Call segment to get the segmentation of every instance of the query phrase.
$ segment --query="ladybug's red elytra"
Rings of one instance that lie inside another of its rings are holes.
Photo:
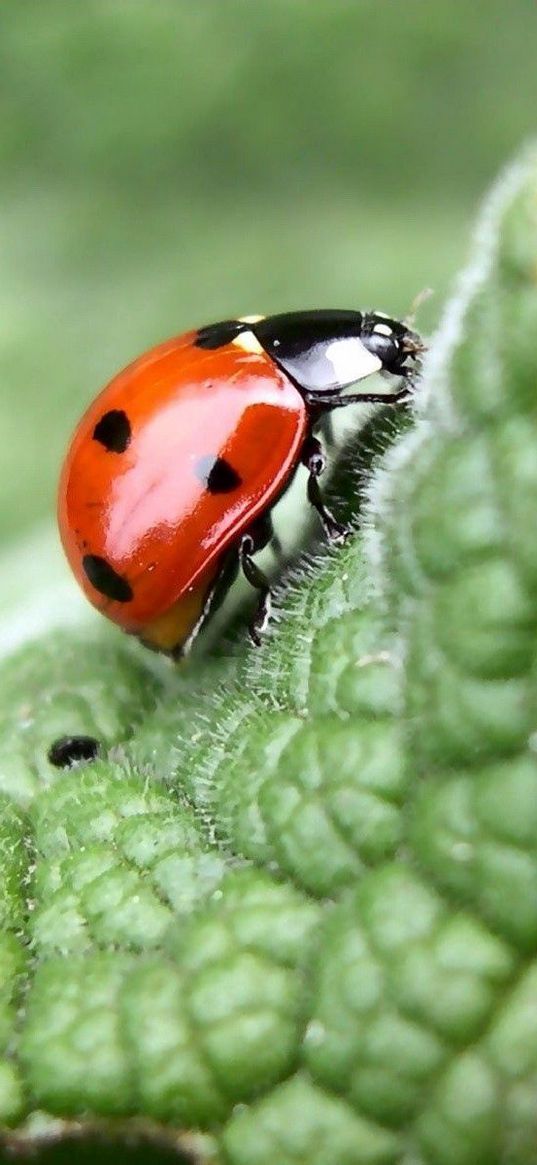
[[[217,605],[239,566],[260,597],[250,631],[257,643],[270,615],[270,588],[252,556],[272,539],[271,510],[301,463],[309,470],[307,493],[330,540],[341,541],[346,533],[323,503],[318,480],[326,461],[315,429],[324,413],[359,402],[398,403],[408,396],[423,344],[406,325],[379,312],[325,310],[245,317],[202,327],[152,348],[116,376],[89,407],[76,430],[63,467],[59,492],[59,526],[65,552],[77,579],[90,601],[107,617],[151,647],[176,655],[183,654]],[[344,392],[352,385],[381,370],[402,379],[393,392]]]

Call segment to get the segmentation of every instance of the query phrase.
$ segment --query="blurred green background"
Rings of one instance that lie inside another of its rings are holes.
[[[430,285],[437,293],[420,314],[421,327],[431,327],[466,248],[474,206],[500,164],[536,128],[537,90],[535,0],[464,0],[193,0],[3,0],[0,17],[1,285],[0,336],[0,537],[2,545],[53,513],[56,478],[65,444],[78,415],[104,381],[145,346],[194,324],[239,313],[307,306],[373,306],[404,315],[418,290]]]

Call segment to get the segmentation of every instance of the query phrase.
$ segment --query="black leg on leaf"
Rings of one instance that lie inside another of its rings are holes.
[[[348,405],[360,403],[374,403],[386,405],[393,405],[405,403],[411,398],[418,372],[417,367],[401,368],[396,375],[401,377],[399,389],[391,393],[372,392],[360,392],[336,395],[334,393],[323,395],[320,391],[310,395],[305,394],[306,403],[311,407],[321,407],[331,410],[347,407]]]
[[[271,513],[269,512],[260,516],[253,525],[249,528],[249,535],[253,543],[253,550],[249,553],[256,553],[264,549],[269,546],[277,560],[281,562],[283,558],[283,550],[281,542],[277,534],[275,533]]]
[[[252,587],[258,591],[259,595],[257,608],[249,627],[250,636],[256,646],[260,646],[263,634],[267,627],[271,612],[271,591],[268,579],[253,560],[252,555],[256,551],[256,546],[253,537],[248,534],[242,537],[239,551],[241,568],[246,579]]]
[[[333,543],[342,544],[348,535],[348,529],[338,522],[324,503],[318,480],[325,468],[326,463],[322,447],[318,439],[314,437],[309,437],[304,446],[302,454],[302,461],[308,470],[309,474],[307,486],[307,494],[309,502],[316,510],[319,515],[325,533],[328,540]]]

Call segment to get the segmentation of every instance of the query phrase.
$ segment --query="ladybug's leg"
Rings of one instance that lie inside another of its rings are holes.
[[[277,559],[281,561],[283,557],[283,550],[281,542],[274,530],[271,512],[269,511],[258,518],[253,526],[249,527],[249,532],[254,544],[253,554],[259,552],[269,545]]]
[[[389,405],[403,403],[410,399],[414,383],[414,379],[417,374],[417,368],[401,368],[397,374],[403,378],[401,386],[393,393],[385,393],[359,392],[352,394],[344,395],[328,394],[324,395],[319,392],[304,395],[304,399],[310,407],[321,406],[331,410],[344,407],[351,404],[362,403],[375,403]]]
[[[262,634],[266,629],[271,615],[271,591],[268,579],[253,560],[252,555],[259,548],[251,534],[247,534],[242,537],[239,549],[240,564],[246,580],[259,592],[259,596],[257,608],[249,627],[250,636],[256,646],[260,646]]]
[[[324,503],[318,481],[319,477],[325,468],[326,462],[321,444],[317,438],[310,436],[306,441],[303,449],[301,458],[309,473],[307,488],[308,499],[319,515],[325,534],[330,542],[340,544],[344,542],[348,534],[348,530],[336,520],[331,512]]]
[[[320,393],[305,398],[307,404],[324,406],[331,410],[344,407],[351,404],[363,403],[394,404],[402,403],[409,399],[411,388],[406,382],[402,388],[392,393],[360,393],[344,395],[328,395],[324,396]]]

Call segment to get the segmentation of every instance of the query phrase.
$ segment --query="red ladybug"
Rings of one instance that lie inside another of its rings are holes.
[[[247,579],[259,593],[258,608],[250,630],[256,643],[270,615],[270,585],[251,557],[272,538],[270,511],[302,462],[309,471],[307,493],[330,540],[342,540],[346,533],[323,504],[318,479],[326,464],[321,444],[312,433],[323,414],[356,402],[397,403],[407,396],[422,343],[404,324],[377,312],[325,310],[239,318],[207,326],[153,347],[114,378],[91,405],[77,428],[62,471],[59,494],[59,527],[67,558],[88,599],[106,616],[155,649],[183,654],[218,602],[240,564]],[[346,388],[381,370],[403,379],[394,392],[344,393]]]

